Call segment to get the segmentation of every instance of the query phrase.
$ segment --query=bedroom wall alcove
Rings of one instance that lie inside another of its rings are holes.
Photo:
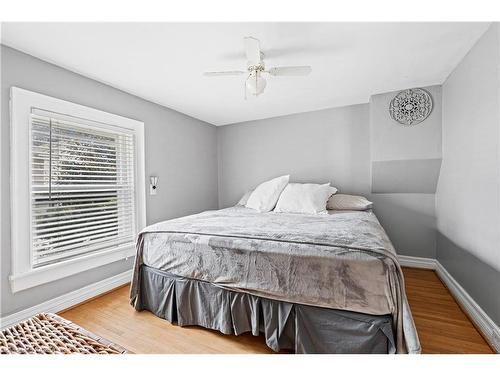
[[[220,209],[234,204],[244,192],[266,179],[282,174],[291,174],[292,180],[299,182],[330,182],[342,192],[364,195],[374,202],[374,210],[400,254],[404,255],[435,258],[436,254],[435,209],[435,193],[441,162],[441,85],[423,87],[433,96],[434,108],[426,120],[412,127],[403,126],[392,119],[388,110],[390,101],[398,91],[384,93],[371,96],[369,103],[235,124],[218,127],[219,201]]]

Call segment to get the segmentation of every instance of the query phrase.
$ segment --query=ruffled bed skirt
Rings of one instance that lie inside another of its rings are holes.
[[[231,291],[210,283],[176,276],[142,265],[140,273],[140,288],[139,297],[135,307],[139,310],[147,309],[156,315],[180,326],[196,325],[234,335],[250,332],[256,336],[263,334],[267,345],[273,350],[277,352],[283,349],[291,350],[297,353],[395,353],[395,347],[391,316],[377,316],[290,303],[268,299],[240,292]]]

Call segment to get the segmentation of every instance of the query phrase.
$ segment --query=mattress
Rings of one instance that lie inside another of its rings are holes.
[[[140,267],[144,265],[179,276],[211,283],[229,290],[245,292],[257,296],[291,303],[377,315],[392,314],[398,352],[420,353],[420,347],[405,293],[403,277],[394,248],[373,212],[369,211],[332,212],[324,215],[310,215],[275,213],[260,213],[244,207],[232,207],[227,209],[206,212],[155,224],[144,229],[138,237],[135,273],[131,289],[131,301],[133,305],[138,295],[138,275]]]

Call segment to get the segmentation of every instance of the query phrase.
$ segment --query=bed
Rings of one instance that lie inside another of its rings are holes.
[[[181,325],[198,325],[230,334],[249,332],[255,335],[263,334],[269,347],[276,351],[286,349],[298,353],[420,353],[420,345],[406,297],[403,276],[392,244],[372,211],[330,211],[326,214],[289,214],[272,212],[262,213],[244,207],[236,206],[161,222],[147,227],[138,236],[137,253],[130,293],[130,303],[138,310],[146,309],[158,316]]]

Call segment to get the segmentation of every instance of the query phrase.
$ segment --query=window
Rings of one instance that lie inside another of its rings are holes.
[[[13,291],[20,290],[134,255],[136,234],[145,225],[144,188],[143,123],[24,90],[12,88],[11,95],[12,149],[13,246],[11,283]]]
[[[95,124],[76,119],[66,118],[56,114],[33,109],[31,116],[31,164],[32,264],[34,268],[79,256],[112,246],[133,242],[136,234],[134,222],[133,168],[134,154],[134,140],[132,132],[123,130],[103,131]]]

